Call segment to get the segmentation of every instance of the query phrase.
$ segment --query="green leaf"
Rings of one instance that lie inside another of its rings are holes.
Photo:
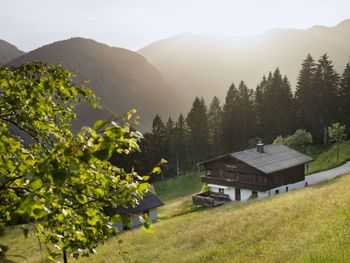
[[[46,215],[46,211],[44,209],[42,205],[38,204],[34,204],[32,207],[31,216],[33,216],[33,218],[38,219],[39,219],[45,216]]]
[[[89,225],[95,226],[98,220],[98,217],[96,216],[91,216],[93,217],[88,217],[87,222]]]
[[[111,155],[110,156],[110,151],[107,149],[101,149],[103,150],[96,151],[94,154],[94,156],[98,159],[102,161],[107,160],[109,159]]]
[[[41,178],[37,179],[30,183],[29,188],[33,191],[34,191],[42,187],[43,183],[41,179],[39,179]]]
[[[75,234],[76,239],[80,241],[86,242],[87,240],[84,235],[81,231],[76,231]]]
[[[147,233],[155,233],[155,229],[150,225],[147,225],[143,224],[142,227],[143,231],[145,231]]]
[[[111,224],[113,224],[113,225],[121,221],[122,221],[122,217],[118,214],[114,215],[113,215],[110,220]]]
[[[160,174],[161,172],[161,171],[160,167],[154,167],[151,173],[154,174]]]
[[[97,130],[101,128],[107,124],[107,121],[103,120],[97,120],[94,125],[94,129]]]

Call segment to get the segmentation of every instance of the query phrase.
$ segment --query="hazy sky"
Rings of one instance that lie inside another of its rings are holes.
[[[350,0],[240,0],[137,0],[0,0],[1,13],[0,18],[0,39],[8,41],[25,51],[39,47],[45,44],[75,36],[80,36],[90,38],[115,46],[123,47],[135,50],[151,42],[185,32],[198,33],[209,33],[239,36],[260,34],[271,28],[286,28],[290,27],[304,29],[316,24],[333,26],[345,19],[350,18]]]

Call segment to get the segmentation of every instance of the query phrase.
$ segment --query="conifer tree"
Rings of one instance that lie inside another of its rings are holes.
[[[152,127],[152,133],[150,137],[151,146],[150,153],[151,153],[149,157],[151,159],[151,163],[157,163],[162,159],[167,157],[166,134],[166,127],[162,120],[162,118],[157,114],[153,120]],[[164,172],[162,172],[162,176],[161,179],[165,178],[164,177]]]
[[[264,75],[261,82],[258,84],[255,93],[255,102],[256,122],[257,131],[256,132],[258,137],[262,138],[264,134],[265,128],[266,130],[265,117],[267,109],[266,108],[265,97],[267,84],[267,80],[265,75]]]
[[[237,131],[236,122],[238,113],[237,106],[237,102],[239,94],[238,90],[233,83],[232,83],[228,91],[225,99],[225,103],[223,107],[222,133],[222,150],[225,152],[231,152],[238,149],[239,139],[237,135]]]
[[[237,109],[237,119],[236,123],[237,135],[240,139],[237,144],[238,149],[243,149],[247,147],[248,143],[248,139],[256,136],[255,127],[254,103],[254,94],[253,90],[249,89],[243,81],[241,81],[238,88]]]
[[[257,111],[262,111],[258,113],[258,124],[260,129],[260,137],[262,137],[265,142],[270,143],[273,139],[279,135],[285,136],[291,133],[294,127],[293,114],[293,98],[289,82],[286,76],[283,78],[278,68],[277,68],[273,74],[270,71],[267,79],[264,78],[257,89],[256,98]]]
[[[209,141],[212,151],[212,155],[216,155],[220,153],[220,140],[221,136],[222,114],[222,108],[221,108],[219,99],[215,96],[214,97],[209,107],[208,117],[209,133]]]
[[[166,171],[167,175],[170,176],[174,176],[176,173],[176,154],[174,132],[174,123],[171,118],[170,115],[167,121],[165,126],[166,130],[165,139],[165,144],[167,156],[163,157],[167,160]]]
[[[208,156],[209,149],[208,134],[208,129],[207,108],[205,102],[203,98],[199,99],[197,96],[193,103],[192,108],[188,114],[186,121],[188,126],[189,132],[189,143],[190,153],[193,160],[193,169],[196,169],[196,163],[202,160]]]
[[[188,160],[187,151],[188,133],[185,119],[181,113],[176,123],[174,130],[174,145],[176,150],[175,155],[176,153],[176,174],[178,175],[182,174],[190,168],[189,163],[191,164],[191,159],[189,162]]]
[[[316,126],[315,122],[318,119],[314,117],[318,114],[318,102],[316,102],[318,95],[315,88],[314,89],[313,81],[316,70],[316,64],[312,56],[309,53],[302,64],[302,67],[299,73],[298,78],[295,95],[297,125],[299,128],[303,128],[307,130],[312,131],[312,134],[315,134],[314,127]]]
[[[313,87],[316,93],[316,98],[314,98],[315,103],[318,104],[316,107],[319,113],[315,112],[316,116],[317,125],[314,129],[315,134],[312,134],[315,141],[319,143],[322,142],[327,143],[327,127],[334,123],[338,121],[339,117],[339,77],[338,73],[334,70],[334,66],[325,53],[318,61],[317,66],[314,76],[313,81]]]
[[[342,118],[342,123],[346,124],[347,130],[347,135],[350,136],[350,62],[348,62],[344,70],[341,78],[339,94],[340,96],[340,115]]]

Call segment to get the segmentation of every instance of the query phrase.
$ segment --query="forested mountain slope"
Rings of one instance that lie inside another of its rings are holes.
[[[117,116],[125,113],[135,107],[141,117],[140,122],[144,129],[149,127],[152,119],[157,112],[165,116],[172,114],[176,114],[180,111],[181,107],[182,96],[167,84],[157,69],[148,62],[145,58],[138,54],[129,50],[107,46],[90,39],[78,38],[67,39],[41,47],[9,62],[9,64],[14,65],[29,61],[41,61],[47,63],[58,64],[62,64],[64,68],[74,71],[77,75],[77,83],[86,80],[91,81],[85,85],[90,88],[100,97],[102,106],[105,108],[104,112],[100,112],[93,110],[90,106],[84,105],[80,106],[77,110],[80,116],[78,122],[75,122],[74,129],[86,124],[91,125],[96,118],[107,117],[112,113]]]

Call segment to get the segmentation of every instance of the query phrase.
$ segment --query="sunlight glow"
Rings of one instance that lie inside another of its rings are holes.
[[[1,33],[0,37],[16,44],[21,48],[27,51],[42,44],[74,36],[80,36],[92,38],[111,45],[137,49],[153,41],[185,32],[198,33],[208,33],[238,36],[256,35],[264,32],[272,28],[291,28],[306,29],[316,24],[333,26],[345,19],[350,18],[350,1],[342,0],[250,0],[243,1],[231,0],[144,0],[140,1],[134,0],[123,1],[117,0],[96,1],[92,0],[77,0],[73,1],[65,0],[57,1],[36,0],[34,5],[32,1],[20,0],[14,0],[10,1],[0,0],[1,6],[6,6],[7,11],[0,16]],[[24,27],[30,29],[23,32]]]

